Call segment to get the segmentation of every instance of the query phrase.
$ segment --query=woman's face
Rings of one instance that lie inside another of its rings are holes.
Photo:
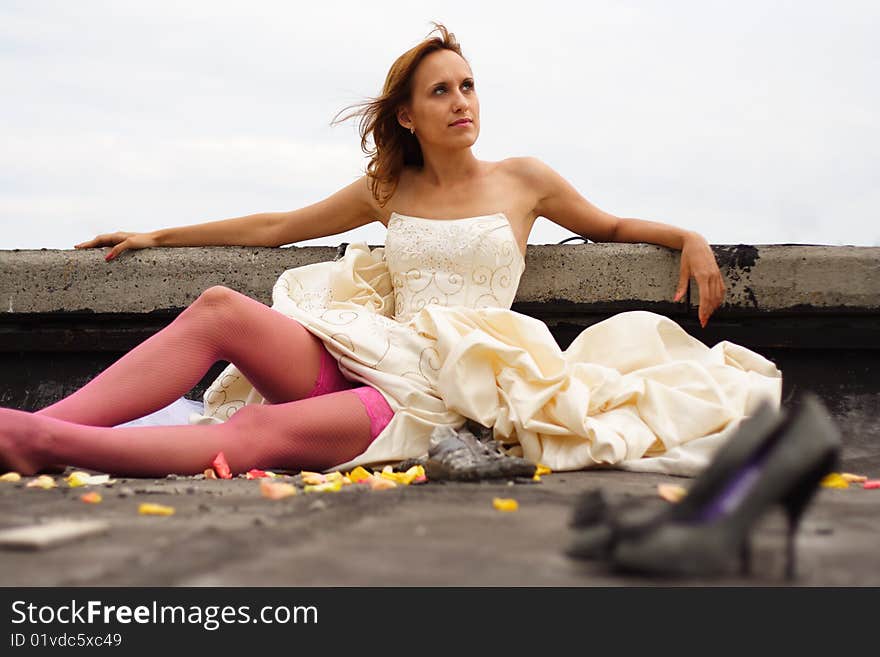
[[[415,127],[415,134],[423,148],[429,145],[445,148],[467,148],[474,143],[479,133],[479,103],[471,70],[463,58],[451,50],[441,49],[431,53],[422,60],[417,68],[412,81],[412,94],[410,104],[399,111],[398,120],[408,131],[410,127]],[[471,120],[459,126],[452,124],[461,119]]]

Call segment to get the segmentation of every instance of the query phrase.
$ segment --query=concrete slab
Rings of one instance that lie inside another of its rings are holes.
[[[103,249],[75,250],[0,250],[0,305],[6,313],[148,313],[185,308],[206,288],[222,284],[270,305],[272,285],[284,270],[335,258],[338,251],[336,247],[178,247],[145,249],[126,253],[110,263],[103,261]],[[880,307],[880,247],[763,245],[718,245],[713,247],[729,291],[725,308],[768,311],[800,308],[851,309],[875,313]],[[671,303],[679,276],[680,252],[655,245],[605,243],[597,244],[530,245],[515,303],[531,306],[559,305],[562,313],[574,308],[658,308],[667,313],[682,314],[688,312],[688,303]],[[690,292],[690,306],[699,305],[699,295],[695,285]]]
[[[751,577],[729,576],[684,580],[648,579],[615,574],[605,564],[572,560],[563,553],[573,534],[567,525],[575,498],[580,491],[599,488],[614,501],[630,496],[656,504],[658,483],[690,484],[690,479],[617,471],[582,471],[545,476],[540,484],[474,483],[434,483],[375,492],[346,489],[339,493],[303,494],[275,501],[260,497],[257,481],[173,479],[125,480],[99,488],[105,499],[100,505],[87,505],[77,499],[84,488],[41,490],[23,488],[23,483],[0,485],[0,527],[12,527],[54,517],[106,521],[110,526],[108,533],[40,553],[2,552],[0,586],[653,586],[789,586],[782,578],[785,525],[781,513],[773,510],[761,521],[754,535],[754,573]],[[800,575],[795,586],[880,586],[880,563],[876,556],[876,531],[880,523],[880,491],[853,487],[845,490],[821,489],[805,517],[797,542]],[[144,501],[175,506],[176,514],[166,517],[137,515],[137,506]],[[519,511],[507,514],[493,509],[493,497],[512,497],[519,501]]]

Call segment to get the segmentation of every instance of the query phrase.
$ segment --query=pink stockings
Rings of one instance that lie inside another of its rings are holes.
[[[348,460],[363,452],[394,415],[383,396],[370,386],[356,386],[344,378],[322,342],[294,320],[245,295],[219,286],[210,288],[163,330],[150,337],[70,396],[33,414],[10,409],[0,409],[0,466],[28,474],[58,462],[110,473],[137,476],[157,476],[169,473],[190,474],[204,471],[219,451],[223,451],[234,474],[253,468],[324,469]],[[222,425],[115,427],[166,406],[191,390],[218,359],[233,362],[267,402],[244,406]]]

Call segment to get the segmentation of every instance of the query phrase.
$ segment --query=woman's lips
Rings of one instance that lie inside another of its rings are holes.
[[[472,121],[468,120],[462,120],[464,121],[457,122],[452,124],[451,127],[461,127],[469,125],[472,125]]]

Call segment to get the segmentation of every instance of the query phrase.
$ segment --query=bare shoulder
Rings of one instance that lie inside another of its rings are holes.
[[[502,161],[501,165],[511,174],[518,177],[522,182],[535,184],[546,180],[549,174],[553,172],[551,168],[538,158],[531,156],[521,156],[517,157],[512,157]]]
[[[542,202],[552,191],[559,177],[555,171],[538,158],[531,156],[522,156],[509,158],[499,163],[522,198],[524,208],[527,208],[526,213],[533,219],[543,214]]]
[[[514,179],[520,189],[527,190],[533,200],[535,212],[540,215],[539,208],[541,201],[547,197],[552,191],[556,187],[560,184],[561,176],[548,165],[538,158],[532,156],[511,157],[504,161],[505,168]]]
[[[382,213],[382,209],[379,204],[373,193],[374,179],[365,173],[357,182],[360,199],[362,204],[367,207],[370,214],[374,219],[379,218]],[[380,184],[378,188],[380,195],[385,192],[385,186]]]
[[[571,231],[594,241],[612,241],[620,218],[598,208],[578,192],[573,185],[551,167],[537,157],[525,157],[510,158],[510,168],[519,178],[518,183],[530,192],[534,215],[543,217]]]

